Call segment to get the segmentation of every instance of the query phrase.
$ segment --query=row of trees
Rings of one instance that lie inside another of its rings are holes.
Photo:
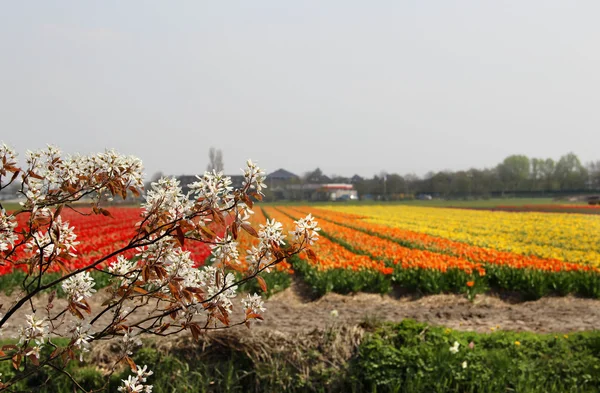
[[[392,199],[421,194],[430,194],[441,197],[464,197],[468,196],[479,197],[507,194],[540,195],[600,190],[600,161],[590,162],[584,166],[576,154],[568,153],[556,160],[549,158],[530,158],[524,155],[510,155],[495,167],[482,169],[473,168],[468,170],[430,172],[422,178],[413,174],[403,175],[382,172],[369,179],[358,177],[348,178],[337,176],[325,177],[332,182],[352,182],[361,197],[370,196],[383,199]],[[318,180],[322,173],[320,168],[306,174],[303,178],[313,181]]]

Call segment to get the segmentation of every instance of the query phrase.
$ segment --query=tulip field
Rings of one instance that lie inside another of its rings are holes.
[[[317,260],[302,255],[280,264],[265,277],[268,283],[277,283],[280,287],[288,285],[292,274],[309,284],[316,296],[331,292],[343,293],[364,292],[386,293],[394,288],[418,294],[461,293],[471,297],[490,290],[509,291],[533,300],[548,295],[575,295],[594,298],[600,298],[600,216],[595,215],[530,212],[509,212],[398,205],[378,206],[374,205],[286,206],[267,205],[256,209],[252,221],[257,226],[269,217],[283,223],[285,233],[293,228],[293,221],[311,212],[319,222],[321,238],[314,246]],[[77,248],[77,257],[71,261],[75,269],[126,245],[140,217],[140,208],[110,208],[112,217],[91,214],[87,211],[65,211],[62,216],[74,227],[81,243]],[[186,248],[200,265],[210,262],[210,248],[204,243],[186,242]],[[252,247],[253,238],[243,231],[238,238],[242,252]],[[12,274],[6,267],[0,267],[0,275]]]
[[[519,293],[526,298],[535,299],[543,296],[573,294],[586,297],[600,298],[600,217],[590,215],[517,212],[499,212],[392,205],[388,206],[355,206],[334,205],[325,207],[302,206],[266,207],[265,213],[290,227],[292,220],[310,212],[317,217],[324,239],[315,249],[319,257],[318,262],[306,262],[307,279],[315,283],[317,293],[341,287],[342,292],[355,291],[385,292],[392,286],[419,293],[464,293],[470,296],[490,290],[499,290]],[[342,283],[334,281],[337,277],[343,277]],[[346,254],[336,251],[341,246]]]

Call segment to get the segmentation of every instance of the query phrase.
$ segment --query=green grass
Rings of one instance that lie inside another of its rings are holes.
[[[1,203],[3,208],[8,212],[19,210],[21,207],[18,203],[12,202],[0,202]]]
[[[324,392],[394,392],[415,393],[446,392],[467,393],[546,392],[551,393],[600,391],[600,335],[598,331],[567,334],[541,334],[497,330],[492,333],[462,332],[408,320],[395,324],[366,321],[363,325],[364,335],[361,341],[341,327],[332,327],[320,332],[307,332],[288,337],[278,334],[240,341],[244,334],[223,336],[219,339],[156,348],[157,341],[149,341],[133,355],[137,365],[147,365],[154,373],[147,382],[154,385],[154,392]],[[15,391],[67,393],[74,391],[67,378],[50,369],[42,369],[15,387]],[[67,369],[87,389],[96,389],[106,386],[112,393],[131,372],[126,369],[115,374],[107,382],[93,364],[72,362]],[[4,381],[24,370],[15,371],[7,360],[0,363]],[[456,354],[449,351],[455,342],[460,343]]]

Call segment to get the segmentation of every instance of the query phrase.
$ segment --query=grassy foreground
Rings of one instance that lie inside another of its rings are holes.
[[[406,320],[398,324],[365,324],[361,327],[333,326],[325,331],[297,334],[231,331],[202,338],[199,344],[182,339],[168,343],[161,341],[149,342],[134,356],[139,365],[147,364],[155,373],[148,382],[154,384],[154,392],[365,392],[599,392],[600,385],[600,331],[565,335],[518,333],[499,331],[487,334],[460,332]],[[78,378],[86,389],[97,389],[104,386],[111,392],[116,391],[120,381],[129,374],[128,369],[113,375],[107,387],[100,371],[94,367],[110,356],[110,349],[92,351],[87,366],[70,368],[69,372]],[[15,390],[45,392],[72,392],[73,388],[63,375],[39,373],[23,383]],[[14,372],[6,361],[0,367],[4,380]]]

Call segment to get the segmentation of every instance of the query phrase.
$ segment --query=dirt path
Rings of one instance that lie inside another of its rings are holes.
[[[266,302],[265,321],[256,325],[255,329],[264,329],[275,330],[285,333],[304,333],[334,325],[355,325],[365,321],[389,321],[398,322],[407,318],[460,330],[485,332],[498,326],[504,330],[543,332],[567,332],[600,329],[600,300],[584,299],[571,297],[553,298],[546,298],[536,301],[515,303],[504,301],[495,296],[478,295],[474,303],[470,303],[464,296],[454,295],[438,295],[419,298],[384,296],[362,293],[350,296],[329,294],[317,300],[312,301],[305,296],[306,290],[299,284],[293,284],[291,288],[274,296]],[[16,334],[19,325],[18,320],[23,318],[27,310],[18,311],[4,330],[3,338],[10,337]],[[0,304],[4,304],[3,311],[15,300],[0,294]],[[55,306],[58,311],[67,303],[62,299],[57,299]],[[47,298],[43,297],[34,303],[42,308],[46,304]],[[101,302],[91,304],[92,308],[98,310]]]
[[[344,296],[336,294],[329,294],[316,301],[307,301],[296,284],[266,302],[267,311],[262,328],[270,328],[285,331],[299,331],[325,327],[334,323],[356,324],[366,320],[389,321],[397,322],[407,318],[461,330],[484,332],[498,326],[505,330],[543,332],[566,332],[600,329],[600,300],[583,299],[574,297],[546,298],[537,301],[514,303],[507,302],[493,296],[479,295],[472,305],[464,296],[454,295],[436,295],[415,299],[407,297],[395,297],[361,293],[353,296]],[[337,318],[332,315],[333,309],[337,311]]]

